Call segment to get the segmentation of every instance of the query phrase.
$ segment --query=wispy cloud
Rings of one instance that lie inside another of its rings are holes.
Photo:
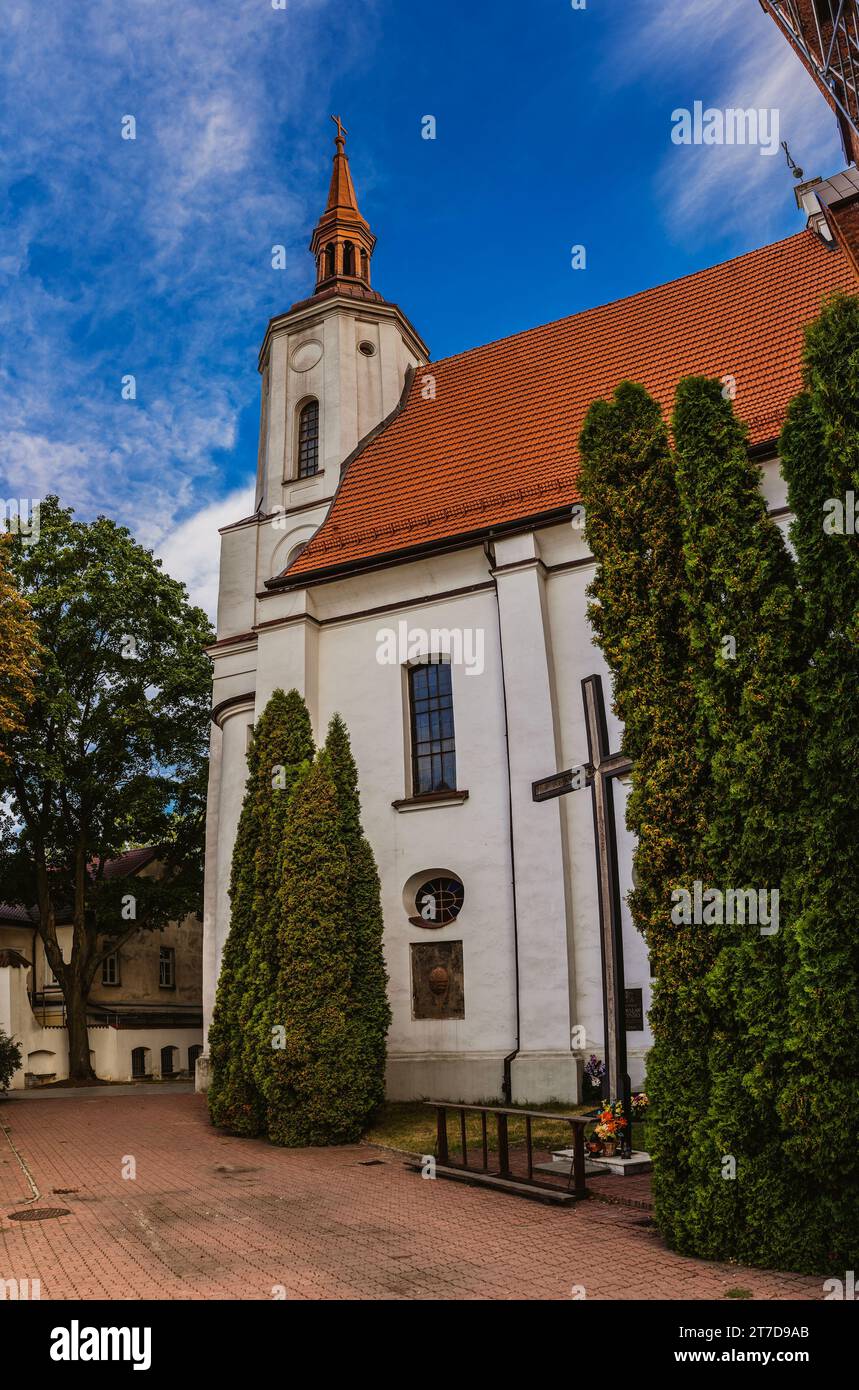
[[[658,0],[631,0],[626,25],[635,38],[613,65],[608,79],[620,84],[648,81],[654,85],[665,108],[665,155],[653,174],[668,226],[679,239],[711,234],[715,223],[723,233],[741,233],[758,245],[775,232],[791,180],[783,154],[767,157],[754,145],[675,146],[671,142],[671,112],[678,108],[692,109],[696,99],[716,109],[764,109],[778,111],[778,132],[808,176],[831,173],[842,167],[843,157],[833,115],[770,17],[752,0]]]
[[[290,0],[287,10],[227,0],[89,0],[86,5],[46,5],[37,0],[2,0],[0,36],[0,496],[36,497],[53,490],[83,514],[107,513],[129,525],[140,540],[180,564],[180,534],[198,556],[183,573],[210,598],[210,570],[198,552],[207,525],[213,565],[217,566],[217,528],[256,460],[234,456],[241,413],[253,409],[257,391],[256,350],[266,318],[306,292],[311,268],[306,252],[307,229],[319,211],[305,200],[320,175],[320,132],[325,131],[329,90],[346,64],[361,55],[362,35],[333,0]],[[287,246],[287,270],[271,269],[271,246]],[[122,139],[122,118],[131,115],[136,121],[136,140]],[[135,376],[136,399],[122,399],[122,378]],[[372,37],[372,3],[363,7],[365,43]]]

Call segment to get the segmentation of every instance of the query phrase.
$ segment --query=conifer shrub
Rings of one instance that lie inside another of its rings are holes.
[[[350,867],[336,785],[329,756],[323,749],[299,774],[290,799],[283,844],[283,875],[280,898],[279,968],[272,1016],[281,1031],[280,1044],[273,1049],[273,1067],[267,1087],[269,1137],[277,1144],[295,1146],[353,1142],[359,1139],[367,1112],[366,1082],[353,1021],[353,981],[359,946],[352,925],[349,899]]]
[[[248,756],[248,779],[232,858],[230,892],[231,911],[230,928],[224,949],[209,1040],[212,1075],[207,1098],[213,1123],[242,1135],[256,1135],[266,1131],[264,1087],[266,1066],[272,1056],[267,1016],[277,970],[277,932],[276,905],[280,881],[280,846],[290,792],[300,765],[313,756],[313,741],[306,705],[297,691],[275,690],[257,722]]]

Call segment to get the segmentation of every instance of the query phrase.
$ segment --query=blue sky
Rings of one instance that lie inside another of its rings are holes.
[[[333,132],[329,112],[342,114],[359,202],[378,237],[373,284],[403,308],[438,357],[646,288],[800,229],[785,161],[748,146],[679,147],[671,143],[671,111],[691,105],[776,107],[783,136],[808,175],[836,172],[844,163],[833,118],[757,0],[588,0],[584,10],[565,0],[436,0],[425,6],[406,0],[287,0],[283,11],[267,0],[97,0],[57,5],[38,0],[3,0],[0,16],[0,497],[36,498],[54,490],[85,517],[101,511],[126,523],[211,612],[216,586],[219,526],[246,513],[255,465],[259,383],[256,357],[267,320],[313,288],[308,238],[327,194]],[[570,269],[573,244],[587,246],[587,270]],[[287,246],[286,270],[271,269],[273,244]],[[421,117],[436,117],[436,140],[421,139]],[[123,401],[120,382],[135,375],[138,399]],[[120,138],[125,115],[136,117],[136,141]]]

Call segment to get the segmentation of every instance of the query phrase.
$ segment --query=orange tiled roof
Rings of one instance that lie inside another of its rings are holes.
[[[288,571],[288,578],[370,559],[554,510],[577,501],[578,437],[588,408],[595,398],[609,396],[624,378],[642,383],[669,412],[678,379],[693,374],[736,378],[736,411],[747,424],[752,446],[777,437],[789,400],[800,389],[802,326],[819,312],[822,297],[833,289],[857,289],[847,257],[839,248],[827,249],[807,230],[782,241],[670,283],[434,363],[416,373],[403,410],[351,462],[325,522]],[[423,400],[423,382],[428,374],[435,378],[435,400]]]

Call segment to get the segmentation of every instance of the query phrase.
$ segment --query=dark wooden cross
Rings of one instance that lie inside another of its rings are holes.
[[[342,124],[341,118],[337,115],[332,115],[331,118],[337,126],[338,133],[334,141],[342,140],[348,133],[348,131]]]
[[[603,1085],[604,1098],[623,1101],[627,1125],[621,1152],[629,1152],[631,1137],[631,1093],[627,1062],[621,903],[613,786],[614,779],[630,772],[633,763],[625,754],[610,752],[601,676],[594,674],[581,681],[588,746],[588,762],[579,768],[572,768],[532,784],[532,796],[535,801],[550,799],[589,785],[592,791],[601,943],[604,1019],[606,1039],[606,1074]]]

